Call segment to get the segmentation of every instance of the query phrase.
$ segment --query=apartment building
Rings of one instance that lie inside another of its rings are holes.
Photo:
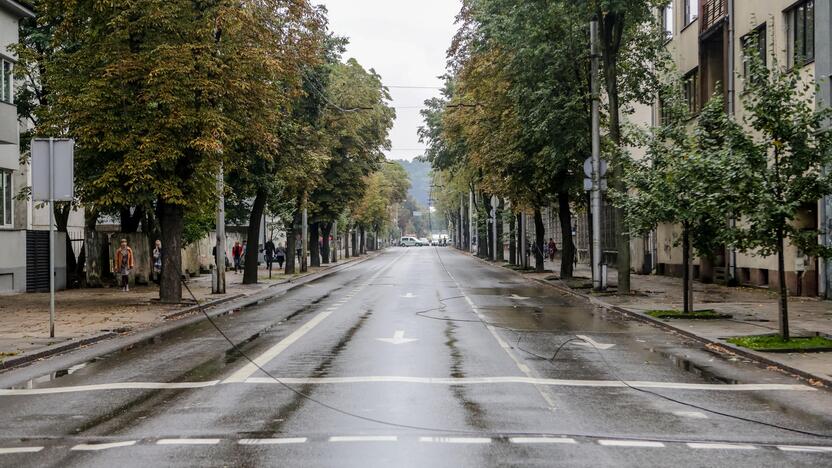
[[[672,0],[658,12],[668,38],[667,46],[677,68],[684,78],[685,97],[691,112],[695,115],[718,89],[724,96],[727,111],[741,121],[745,112],[741,99],[746,68],[744,52],[750,47],[757,48],[768,64],[776,62],[782,66],[798,67],[807,80],[814,80],[816,76],[830,76],[816,73],[818,52],[829,54],[829,0]],[[765,257],[742,253],[726,248],[711,259],[696,259],[693,276],[702,281],[734,281],[748,286],[778,287],[777,257]],[[682,249],[676,245],[681,232],[678,226],[660,226],[650,238],[633,242],[634,258],[652,262],[650,268],[658,274],[678,276],[682,275]],[[791,293],[800,296],[826,295],[827,277],[823,260],[806,256],[793,246],[788,246],[786,257],[786,280]],[[804,207],[799,222],[804,228],[815,228],[828,224],[823,201]],[[650,108],[638,110],[631,120],[646,125],[660,123],[661,111],[658,103]],[[825,25],[819,20],[825,12],[827,16]]]

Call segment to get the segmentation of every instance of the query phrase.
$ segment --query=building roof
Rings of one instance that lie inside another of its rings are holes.
[[[36,17],[34,13],[28,5],[22,2],[14,0],[0,0],[0,9],[9,12],[14,15],[20,18],[24,18],[26,17],[31,18]]]

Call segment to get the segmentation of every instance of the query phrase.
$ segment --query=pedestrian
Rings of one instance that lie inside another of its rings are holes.
[[[555,241],[551,238],[549,239],[548,248],[548,253],[550,261],[550,262],[554,262],[555,256],[557,249]]]
[[[160,284],[161,279],[162,261],[162,246],[161,241],[157,239],[155,242],[154,248],[152,253],[153,267],[153,276],[155,284]]]
[[[129,276],[130,272],[134,267],[133,251],[128,245],[127,239],[121,239],[119,248],[116,250],[115,266],[114,270],[120,274],[121,280],[122,291],[129,292]]]
[[[234,247],[233,245],[232,250],[233,267],[235,274],[238,274],[241,267],[243,248],[239,241],[235,241]]]
[[[285,261],[286,255],[285,247],[281,244],[277,247],[277,248],[275,252],[275,257],[280,269],[283,269],[283,265]]]
[[[272,266],[274,261],[276,250],[275,244],[271,238],[266,243],[264,247],[264,253],[265,259],[269,273],[269,279],[272,275]]]

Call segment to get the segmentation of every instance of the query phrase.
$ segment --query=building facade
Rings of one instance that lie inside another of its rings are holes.
[[[829,60],[829,19],[821,22],[821,11],[828,13],[830,0],[671,0],[658,12],[667,36],[667,47],[679,72],[683,76],[685,97],[692,114],[696,115],[715,92],[721,92],[726,103],[726,111],[741,123],[745,114],[741,99],[746,71],[745,53],[751,48],[759,53],[768,64],[798,68],[808,82],[829,75],[829,70],[821,71],[820,67]],[[777,259],[738,252],[726,248],[709,259],[697,259],[694,264],[693,277],[703,281],[730,282],[743,285],[778,288]],[[808,257],[793,246],[786,246],[786,280],[791,294],[802,296],[824,296],[829,292],[827,267],[821,259]],[[681,232],[678,226],[660,226],[649,240],[633,241],[633,251],[653,251],[647,256],[655,259],[654,271],[659,274],[682,276],[682,250],[678,242]],[[815,229],[829,224],[823,200],[803,208],[798,221],[802,227]],[[629,119],[636,124],[653,125],[661,120],[661,106],[657,102],[652,108],[640,109]],[[822,87],[829,88],[828,78],[819,80]],[[641,257],[633,255],[635,263]],[[832,239],[819,239],[826,243]]]

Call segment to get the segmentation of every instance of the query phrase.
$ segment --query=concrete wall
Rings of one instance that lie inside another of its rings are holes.
[[[0,292],[24,292],[26,289],[26,231],[0,231]]]

